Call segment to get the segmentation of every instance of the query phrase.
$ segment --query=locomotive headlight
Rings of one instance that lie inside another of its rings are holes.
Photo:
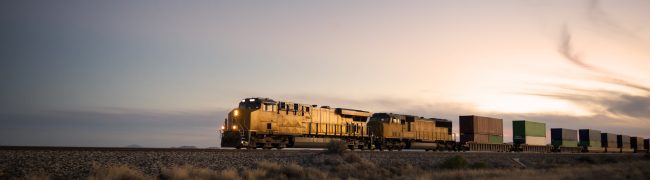
[[[225,126],[221,126],[221,129],[224,130],[225,128]]]
[[[238,116],[239,115],[239,111],[237,110],[234,111],[234,116]]]
[[[232,127],[233,130],[236,130],[237,128],[236,124],[235,126],[234,124]]]

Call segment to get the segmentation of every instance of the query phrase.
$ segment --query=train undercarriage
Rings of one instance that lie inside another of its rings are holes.
[[[342,141],[346,143],[349,150],[359,150],[400,151],[404,149],[418,149],[428,151],[459,151],[463,149],[456,142],[450,141],[444,141],[424,142],[411,139],[386,139],[378,137],[351,137],[329,136],[322,135],[318,136],[314,135],[303,135],[299,136],[285,135],[253,134],[249,134],[238,131],[226,131],[221,133],[222,137],[221,147],[233,147],[239,149],[272,149],[295,148],[325,148],[330,141]]]

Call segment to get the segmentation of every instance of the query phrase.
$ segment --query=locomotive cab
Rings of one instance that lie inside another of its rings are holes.
[[[249,138],[251,129],[252,129],[251,122],[251,116],[255,114],[256,112],[264,109],[265,108],[271,108],[275,107],[275,102],[269,99],[259,98],[246,98],[240,102],[238,107],[232,110],[228,114],[228,118],[225,119],[224,124],[221,128],[222,141],[221,142],[221,147],[233,147],[240,148],[248,144],[247,139]]]

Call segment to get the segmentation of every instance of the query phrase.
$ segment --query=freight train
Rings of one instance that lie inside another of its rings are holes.
[[[576,130],[561,128],[551,128],[551,145],[546,144],[546,127],[544,123],[520,120],[513,121],[513,143],[503,143],[503,119],[470,115],[459,117],[459,139],[452,131],[452,124],[449,120],[391,113],[372,113],[368,111],[297,103],[285,101],[277,101],[267,98],[247,98],[239,102],[239,106],[230,111],[220,130],[221,138],[221,147],[228,147],[252,149],[312,148],[321,148],[331,141],[343,141],[350,150],[384,150],[421,149],[427,151],[449,151],[550,152],[648,152],[649,140],[641,137],[632,137],[625,135],[616,135],[589,129]]]

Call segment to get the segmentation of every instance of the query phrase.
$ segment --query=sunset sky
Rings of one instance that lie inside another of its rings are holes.
[[[240,99],[248,97],[266,97],[303,103],[360,109],[375,112],[391,112],[451,119],[457,134],[458,116],[472,114],[503,118],[505,141],[511,141],[511,121],[517,119],[547,122],[547,128],[560,127],[575,129],[588,128],[614,133],[650,137],[650,0],[591,1],[587,0],[451,1],[121,1],[48,1],[8,0],[0,3],[0,145],[77,146],[122,146],[133,144],[156,147],[188,145],[210,147],[220,145],[216,131],[230,109],[235,108]]]

